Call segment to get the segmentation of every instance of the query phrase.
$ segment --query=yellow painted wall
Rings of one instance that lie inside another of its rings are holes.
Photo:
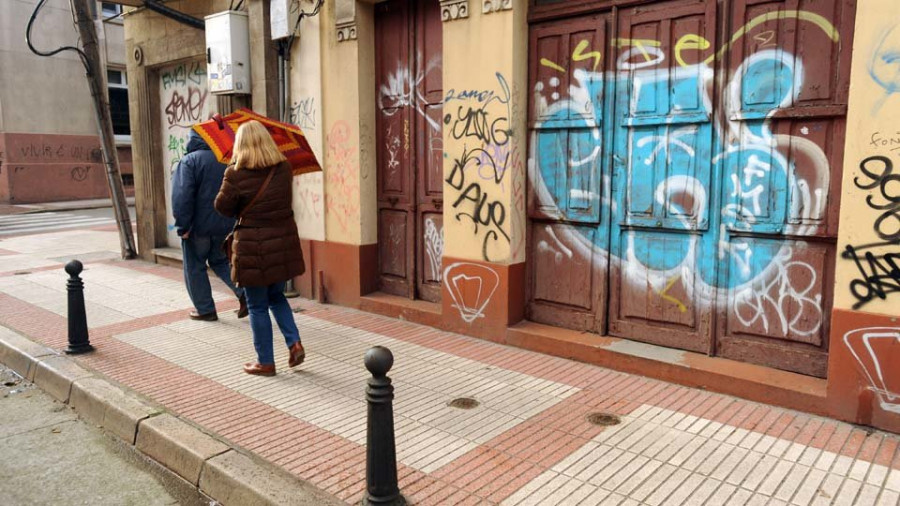
[[[511,10],[482,14],[480,2],[470,4],[469,18],[443,23],[444,128],[444,256],[506,264],[524,260],[525,225],[526,115],[527,46],[526,0],[516,0]]]
[[[303,131],[319,163],[324,164],[324,139],[322,109],[322,43],[321,16],[304,17],[300,24],[291,53],[290,84],[290,122],[299,125]],[[301,238],[321,241],[325,239],[325,228],[324,175],[322,171],[294,177],[293,208]],[[300,6],[306,11],[312,11],[315,2],[303,1]]]
[[[325,2],[321,16],[328,29],[324,30],[322,41],[323,82],[323,121],[325,150],[324,159],[325,215],[325,236],[328,241],[359,245],[376,243],[377,232],[375,226],[375,194],[374,61],[373,9],[371,5],[357,3],[358,39],[338,43],[335,27],[334,6],[333,2]]]
[[[900,18],[884,14],[896,11],[896,0],[868,0],[859,4],[854,37],[851,81],[843,175],[835,295],[835,307],[900,316],[900,293],[890,293],[900,287],[900,273],[891,274],[891,266],[883,257],[888,254],[896,254],[895,264],[900,266],[900,208],[876,209],[880,205],[900,202],[900,180],[885,180],[887,168],[892,167],[893,174],[900,174],[900,128],[897,124],[900,113],[900,60],[895,59],[900,52]],[[875,276],[883,276],[884,300],[877,295],[878,282],[865,282]],[[869,252],[884,266],[884,270],[874,269],[865,258]],[[859,258],[860,268],[853,259],[853,254]]]

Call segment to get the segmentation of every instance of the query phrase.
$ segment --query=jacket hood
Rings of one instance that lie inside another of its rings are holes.
[[[186,152],[189,153],[200,150],[212,150],[207,143],[195,130],[191,129],[189,135],[189,139],[186,148]]]

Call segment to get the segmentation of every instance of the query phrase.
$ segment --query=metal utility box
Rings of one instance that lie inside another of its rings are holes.
[[[291,36],[297,24],[300,13],[300,0],[270,0],[270,13],[271,35],[272,40],[277,40],[289,37]]]
[[[209,91],[215,94],[247,94],[251,93],[250,55],[248,13],[238,11],[225,11],[205,17],[205,26],[207,53],[207,74]]]

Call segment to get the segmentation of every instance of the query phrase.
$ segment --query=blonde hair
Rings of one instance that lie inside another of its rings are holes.
[[[259,169],[272,166],[286,160],[285,156],[279,151],[276,144],[267,130],[261,123],[255,120],[251,120],[241,125],[237,130],[232,159],[236,169]]]

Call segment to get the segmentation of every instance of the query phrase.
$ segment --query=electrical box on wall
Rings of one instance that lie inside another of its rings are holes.
[[[207,53],[207,74],[209,91],[215,94],[247,94],[251,93],[250,84],[250,54],[248,13],[239,11],[225,11],[205,17],[205,26]]]
[[[299,18],[301,8],[300,4],[300,0],[270,0],[270,13],[271,35],[272,40],[276,40],[286,38],[291,36]]]

